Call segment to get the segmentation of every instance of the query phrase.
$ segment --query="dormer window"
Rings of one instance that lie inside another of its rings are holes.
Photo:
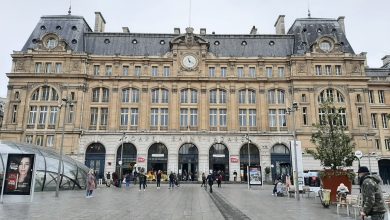
[[[52,49],[56,47],[58,44],[58,40],[56,38],[52,37],[51,37],[49,38],[48,38],[46,42],[46,46],[48,49]]]
[[[331,43],[328,41],[322,41],[319,46],[320,46],[320,49],[325,52],[329,52],[331,49]]]

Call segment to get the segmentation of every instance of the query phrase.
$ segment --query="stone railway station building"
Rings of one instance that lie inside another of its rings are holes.
[[[1,139],[31,143],[59,150],[64,131],[64,153],[95,169],[100,177],[107,172],[118,171],[123,146],[123,172],[129,172],[134,164],[147,169],[197,174],[214,170],[223,170],[226,179],[233,180],[233,172],[237,171],[240,177],[245,179],[249,147],[251,164],[272,168],[272,178],[291,172],[290,142],[296,128],[297,139],[302,145],[302,149],[315,147],[310,141],[314,124],[319,122],[322,114],[319,107],[324,100],[332,99],[342,115],[342,123],[346,126],[356,145],[364,154],[371,153],[370,161],[373,171],[381,173],[385,181],[390,181],[390,126],[386,118],[390,111],[390,55],[383,58],[384,66],[380,68],[369,68],[366,64],[366,53],[356,53],[347,39],[343,16],[337,19],[319,18],[298,18],[286,32],[284,22],[284,16],[279,16],[275,24],[276,34],[259,34],[254,26],[249,34],[226,34],[208,33],[202,27],[198,32],[189,27],[184,30],[177,28],[171,33],[133,33],[125,26],[121,32],[105,32],[105,20],[100,12],[95,12],[95,25],[93,30],[83,17],[74,15],[42,16],[22,49],[12,54],[12,69],[7,74],[9,81],[4,120],[0,135]],[[305,170],[320,170],[320,163],[308,155],[303,154],[303,166]],[[294,114],[288,114],[287,110],[294,102],[300,106]],[[368,166],[368,157],[363,157],[361,163]]]

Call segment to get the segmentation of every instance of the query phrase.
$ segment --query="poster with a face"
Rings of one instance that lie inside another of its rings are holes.
[[[4,189],[4,195],[30,195],[32,182],[34,159],[35,154],[9,154],[7,163],[5,180]]]
[[[250,181],[249,184],[252,185],[262,185],[262,178],[261,167],[259,166],[250,166],[249,169],[249,177]]]

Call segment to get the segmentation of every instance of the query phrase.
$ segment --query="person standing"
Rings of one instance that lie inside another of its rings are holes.
[[[161,177],[161,170],[158,170],[157,174],[156,175],[157,189],[160,189]]]
[[[174,181],[175,177],[172,171],[169,176],[169,189],[173,188],[171,189],[173,189],[174,185]]]
[[[221,173],[217,176],[217,180],[218,188],[222,187],[221,186],[222,178],[222,174]]]
[[[126,188],[129,188],[131,180],[131,178],[130,173],[127,173],[125,177]]]
[[[234,181],[235,183],[237,179],[237,173],[235,169],[233,173]]]
[[[206,182],[206,177],[204,173],[202,173],[202,182],[201,187],[207,187]]]
[[[90,198],[94,196],[92,196],[93,191],[96,187],[96,179],[94,175],[93,169],[90,169],[88,173],[87,180],[87,187],[86,198]]]
[[[145,191],[146,181],[146,177],[143,172],[139,172],[138,175],[139,187],[139,191],[141,191],[141,186],[143,187],[143,191]]]
[[[214,179],[214,178],[211,172],[210,172],[208,176],[207,175],[207,179],[210,189],[210,193],[212,193],[213,192],[212,187]]]
[[[360,187],[362,195],[363,200],[362,209],[360,215],[363,219],[367,216],[371,216],[371,220],[383,220],[385,214],[387,210],[385,205],[381,187],[382,182],[381,178],[377,175],[370,175],[370,172],[368,168],[364,166],[359,168],[358,173],[360,180]]]
[[[107,172],[106,177],[106,186],[109,187],[110,187],[111,183],[111,176],[110,172]]]

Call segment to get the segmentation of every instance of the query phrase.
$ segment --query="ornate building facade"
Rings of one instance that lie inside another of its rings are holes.
[[[105,21],[101,13],[97,12],[93,31],[83,17],[70,15],[60,16],[42,16],[22,50],[12,53],[13,68],[7,75],[9,80],[5,118],[0,136],[3,140],[16,140],[59,149],[63,138],[64,152],[98,171],[101,177],[105,172],[118,170],[122,159],[123,172],[129,172],[135,164],[150,170],[172,171],[197,177],[199,173],[215,170],[224,171],[226,179],[232,180],[234,170],[245,180],[247,164],[271,167],[273,178],[290,173],[290,143],[293,139],[294,128],[303,149],[314,147],[310,140],[314,124],[319,122],[321,116],[320,103],[331,98],[340,109],[343,124],[348,127],[348,133],[352,136],[357,148],[370,157],[362,157],[362,164],[369,164],[376,173],[382,169],[389,169],[390,147],[390,131],[386,117],[390,109],[390,89],[389,68],[385,65],[381,68],[366,68],[366,53],[356,54],[346,38],[343,16],[336,19],[304,18],[296,20],[286,33],[284,25],[284,16],[279,16],[275,24],[276,34],[258,34],[254,27],[249,34],[240,35],[207,33],[203,28],[197,33],[190,27],[183,32],[177,27],[169,34],[132,33],[125,26],[122,33],[109,33],[104,31]],[[320,169],[320,163],[310,156],[303,154],[303,166],[305,170]],[[295,102],[300,106],[293,115],[289,115],[287,109]],[[382,162],[384,168],[377,167]]]

